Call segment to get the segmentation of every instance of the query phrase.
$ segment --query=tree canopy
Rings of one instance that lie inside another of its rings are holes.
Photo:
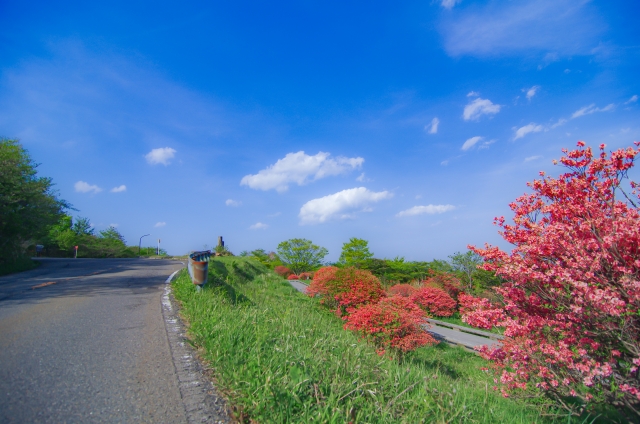
[[[15,261],[24,254],[22,246],[26,242],[34,238],[46,235],[50,226],[58,222],[64,211],[71,207],[67,202],[58,198],[52,182],[51,178],[37,176],[36,168],[39,164],[34,163],[30,156],[17,140],[7,139],[0,139],[0,261]]]
[[[367,240],[356,238],[350,238],[349,242],[343,243],[342,252],[339,259],[339,264],[347,266],[352,266],[360,269],[369,259],[373,258],[373,254],[369,250]]]
[[[281,261],[296,274],[307,271],[310,271],[322,265],[322,261],[328,253],[328,249],[315,245],[312,241],[305,239],[296,238],[284,241],[279,244],[277,250],[277,254]]]

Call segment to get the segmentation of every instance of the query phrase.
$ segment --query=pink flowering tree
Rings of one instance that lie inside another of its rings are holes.
[[[639,144],[607,154],[600,144],[600,154],[594,157],[591,149],[578,141],[578,149],[571,151],[563,150],[565,155],[559,161],[569,170],[555,179],[541,172],[541,179],[528,184],[534,193],[523,195],[509,205],[514,213],[513,224],[506,223],[504,217],[496,218],[502,237],[514,246],[510,254],[487,244],[484,249],[468,246],[485,258],[485,270],[494,271],[507,282],[496,289],[505,302],[501,309],[482,300],[461,298],[467,320],[505,327],[505,341],[500,347],[483,349],[481,354],[493,361],[505,395],[513,394],[532,385],[545,391],[575,414],[597,403],[607,403],[614,406],[632,421],[640,420],[640,382],[638,369],[640,365],[640,225],[638,184],[623,184],[639,150]]]

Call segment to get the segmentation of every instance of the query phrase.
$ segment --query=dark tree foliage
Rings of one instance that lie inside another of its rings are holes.
[[[24,244],[30,240],[46,235],[50,226],[57,223],[65,210],[70,209],[70,205],[65,201],[58,198],[52,182],[51,178],[37,176],[36,168],[39,164],[34,163],[28,153],[17,140],[7,139],[0,139],[0,262],[10,262],[18,260],[24,253]]]

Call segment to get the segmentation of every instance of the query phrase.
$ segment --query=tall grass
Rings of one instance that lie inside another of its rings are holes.
[[[24,256],[26,257],[21,257],[13,261],[0,262],[0,276],[29,270],[35,268],[39,266],[39,262],[33,261],[30,257]]]
[[[310,422],[335,423],[382,423],[457,422],[484,423],[544,423],[555,421],[540,414],[548,411],[543,400],[518,401],[504,398],[492,390],[493,378],[481,369],[487,362],[472,353],[442,343],[436,346],[421,348],[401,358],[392,359],[378,356],[374,348],[359,340],[353,333],[343,330],[341,320],[318,305],[316,301],[296,291],[283,279],[250,258],[216,258],[210,265],[209,284],[198,293],[184,270],[173,284],[175,296],[182,303],[182,314],[190,324],[190,333],[194,344],[204,349],[204,357],[214,370],[219,386],[227,393],[239,419],[246,422],[252,420],[263,423]]]

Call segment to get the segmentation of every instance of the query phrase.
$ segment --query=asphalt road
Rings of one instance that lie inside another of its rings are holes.
[[[44,259],[37,269],[0,278],[0,423],[75,422],[142,422],[183,423],[188,422],[162,314],[162,299],[165,279],[174,271],[184,266],[176,261],[131,259]]]
[[[436,324],[426,324],[425,329],[434,336],[437,340],[460,346],[472,350],[476,347],[487,345],[492,346],[499,344],[501,342],[489,338],[463,332],[440,326]],[[289,280],[289,283],[297,290],[304,293],[307,287],[307,285],[298,280]]]

